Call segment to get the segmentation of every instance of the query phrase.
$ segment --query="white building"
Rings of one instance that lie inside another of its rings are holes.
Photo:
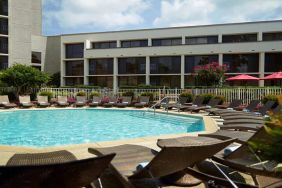
[[[172,88],[183,88],[190,85],[194,85],[193,70],[196,65],[214,62],[221,64],[226,64],[230,67],[227,76],[245,73],[259,77],[263,77],[274,72],[282,70],[282,21],[270,21],[211,25],[167,28],[91,33],[41,37],[41,0],[24,0],[9,0],[8,13],[0,12],[1,25],[8,20],[9,24],[9,32],[1,30],[0,43],[0,68],[15,63],[34,63],[30,65],[36,66],[49,73],[61,72],[61,81],[63,86],[86,85],[114,88],[125,86],[150,85],[168,86]],[[2,49],[5,43],[6,38],[9,38],[9,53]],[[39,59],[41,64],[33,62],[31,54]],[[263,86],[265,81],[251,84]],[[23,6],[27,9],[16,10],[19,6]],[[5,0],[1,0],[1,8],[4,4]],[[271,85],[269,81],[264,85]],[[9,57],[8,64],[5,58]]]

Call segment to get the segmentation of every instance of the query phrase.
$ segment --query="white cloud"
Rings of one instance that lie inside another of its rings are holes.
[[[79,27],[96,26],[106,28],[110,28],[121,27],[129,25],[137,25],[143,22],[142,13],[149,8],[149,4],[147,0],[86,0],[80,1],[82,0],[44,0],[44,3],[51,3],[56,4],[54,10],[46,10],[44,16],[47,23],[57,22],[62,28],[72,28]]]
[[[282,19],[282,0],[238,0],[234,1],[226,0],[162,0],[161,5],[161,12],[159,17],[155,18],[153,24],[158,27],[163,26],[171,26],[194,25],[200,25],[214,23],[243,22],[248,21],[264,20],[275,19]]]

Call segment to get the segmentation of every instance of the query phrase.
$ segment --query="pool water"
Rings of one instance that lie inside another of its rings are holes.
[[[156,136],[168,134],[174,134],[201,131],[205,130],[202,118],[196,118],[163,114],[159,113],[154,114],[149,112],[144,113],[141,111],[119,110],[78,109],[72,110],[36,110],[5,112],[0,113],[0,145],[29,146],[39,147],[56,146],[74,144],[88,143],[126,139],[150,136]]]

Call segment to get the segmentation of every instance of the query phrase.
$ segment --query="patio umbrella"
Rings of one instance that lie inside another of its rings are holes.
[[[238,75],[233,77],[228,78],[227,81],[242,81],[246,87],[247,81],[258,81],[259,79],[259,78],[244,74],[240,74],[242,75]]]
[[[263,78],[260,79],[262,80],[280,80],[280,84],[281,86],[282,75],[282,71],[278,72],[277,72]]]

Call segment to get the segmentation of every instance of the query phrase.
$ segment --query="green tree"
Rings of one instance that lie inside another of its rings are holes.
[[[48,86],[55,87],[60,87],[61,84],[60,83],[61,76],[60,72],[58,72],[54,74],[50,77],[49,83],[48,81]]]
[[[15,65],[5,70],[1,71],[0,76],[0,80],[8,86],[10,87],[14,87],[16,90],[16,95],[17,97],[22,94],[26,94],[30,93],[32,88],[40,88],[41,86],[49,81],[49,77],[47,74],[40,71],[30,66],[18,64],[15,64]]]

